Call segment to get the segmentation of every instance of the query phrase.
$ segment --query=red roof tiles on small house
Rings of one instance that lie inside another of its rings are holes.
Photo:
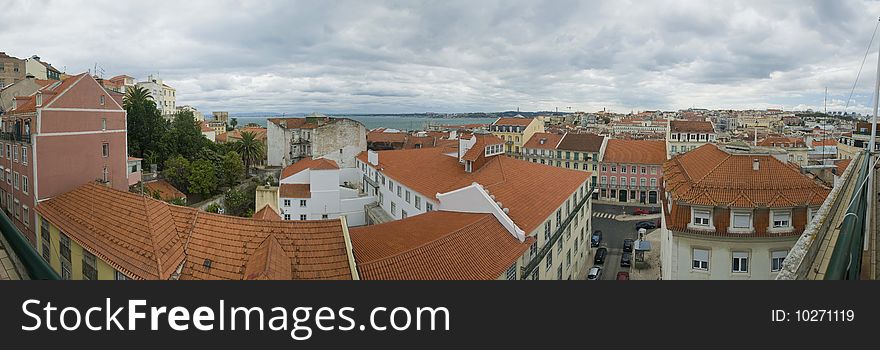
[[[711,122],[705,121],[677,120],[673,120],[669,122],[670,131],[674,133],[714,133],[714,128]]]
[[[145,190],[147,190],[151,196],[155,197],[158,196],[161,200],[165,201],[169,201],[182,198],[186,200],[186,195],[162,178],[158,180],[144,183]]]
[[[634,164],[654,164],[658,165],[663,164],[666,160],[666,145],[664,140],[635,140],[609,139],[607,143],[603,162],[611,163]]]
[[[377,280],[487,280],[496,279],[514,263],[534,242],[534,237],[528,237],[525,242],[520,242],[503,227],[493,215],[488,214],[434,211],[383,224],[353,228],[351,234],[354,253],[361,278]]]
[[[274,221],[279,221],[283,219],[279,215],[270,205],[266,205],[251,216],[255,219],[267,220]]]
[[[557,145],[562,139],[563,135],[555,133],[534,133],[530,139],[524,144],[523,148],[532,149],[555,149]]]

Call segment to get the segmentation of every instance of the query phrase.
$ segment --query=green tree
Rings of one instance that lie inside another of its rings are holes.
[[[188,187],[189,193],[199,194],[205,197],[212,195],[216,191],[218,182],[214,166],[211,162],[203,159],[199,159],[191,163],[190,172],[188,178]]]
[[[234,186],[244,174],[244,165],[241,157],[236,151],[229,151],[223,158],[220,168],[221,179],[223,184],[230,187]]]
[[[200,152],[205,148],[211,148],[211,142],[201,133],[201,129],[198,122],[195,120],[191,111],[182,111],[175,114],[174,118],[169,130],[161,137],[161,148],[163,153],[168,157],[175,155],[180,155],[191,161],[195,160]]]
[[[165,161],[162,173],[166,180],[179,189],[188,192],[187,188],[189,183],[190,167],[190,162],[185,158],[179,155]]]
[[[237,118],[231,118],[230,123],[233,129],[237,127],[238,123],[238,122]]]
[[[247,212],[247,210],[253,206],[255,194],[251,194],[245,193],[245,190],[241,190],[237,188],[231,188],[226,193],[224,197],[224,206],[226,210],[226,214],[240,216]]]
[[[129,154],[143,158],[146,151],[151,151],[155,152],[159,150],[159,142],[167,127],[167,123],[161,115],[154,100],[149,91],[142,87],[135,86],[128,90],[123,101],[123,107],[127,113],[127,129],[129,150]]]
[[[265,154],[265,145],[256,138],[256,133],[245,131],[241,133],[241,140],[234,142],[233,147],[241,156],[248,174],[250,173],[252,165],[262,160]]]
[[[208,206],[205,209],[206,212],[217,213],[221,212],[220,211],[221,207],[220,205],[216,203],[213,203]]]

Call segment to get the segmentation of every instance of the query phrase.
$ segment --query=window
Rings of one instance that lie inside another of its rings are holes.
[[[390,209],[391,207],[391,212],[392,216],[396,214],[396,203],[392,201],[391,204]]]
[[[29,210],[28,206],[22,206],[23,213],[22,216],[23,222],[26,227],[29,227]]]
[[[393,181],[390,180],[388,181],[389,191],[393,191],[394,189],[394,185]]]
[[[283,206],[286,207],[290,207],[291,205],[291,200],[287,199],[284,199],[283,202]]]
[[[305,214],[301,214],[300,216],[300,220],[303,221],[307,220],[307,215]]]
[[[620,171],[622,173],[627,173],[627,166],[621,166]]]
[[[560,265],[557,270],[557,280],[561,280],[563,279],[562,276],[563,269],[562,265]]]
[[[400,185],[397,185],[397,196],[400,197],[401,197],[402,193],[402,189]]]
[[[616,165],[612,165],[611,168],[611,172],[617,172],[617,168]]]
[[[631,173],[636,174],[637,172],[637,167],[633,165],[632,167],[631,165],[630,171],[631,169]]]
[[[42,256],[46,262],[51,262],[50,243],[50,239],[51,241],[49,230],[49,224],[45,219],[41,219],[40,226],[41,224],[41,238]]]
[[[748,252],[732,252],[732,258],[733,256],[732,265],[732,272],[739,273],[743,273],[748,272]]]
[[[516,263],[514,263],[507,269],[506,274],[506,279],[509,280],[516,280]]]
[[[771,272],[777,272],[781,270],[784,261],[789,251],[771,251]]]
[[[63,261],[67,261],[69,263],[71,258],[70,241],[69,237],[63,233],[60,233],[60,239],[59,254]]]
[[[536,241],[535,243],[530,246],[530,254],[529,256],[533,258],[534,257],[536,256],[538,251],[538,246]]]
[[[732,221],[731,219],[732,226],[730,227],[737,229],[751,229],[751,212],[738,212],[734,211],[732,214]]]
[[[407,203],[411,203],[411,192],[408,190],[406,190],[405,193],[405,200]]]
[[[552,262],[553,252],[552,250],[549,250],[546,256],[546,268],[548,271],[550,270],[552,266]]]
[[[129,280],[129,278],[119,271],[115,271],[115,280],[121,281],[124,280]]]
[[[289,214],[284,214],[283,219],[286,220],[291,220],[291,215]]]
[[[570,268],[571,264],[571,250],[569,249],[566,253],[566,268]]]
[[[650,182],[651,186],[652,187],[656,187],[657,185],[657,178],[651,178]]]
[[[545,222],[544,229],[545,233],[544,238],[545,245],[550,243],[551,236],[551,220],[549,220]]]
[[[109,144],[107,143],[103,143],[102,146],[102,156],[105,157],[105,158],[109,156]]]
[[[307,200],[300,200],[299,203],[300,207],[306,207],[307,205]]]
[[[106,118],[102,118],[102,130],[107,130],[107,120]]]
[[[611,176],[610,179],[611,180],[610,183],[612,186],[616,186],[617,184],[617,177],[615,176]]]
[[[13,145],[13,158],[14,162],[18,162],[19,160],[19,155],[18,151],[19,151],[18,145]]]
[[[64,280],[71,280],[72,276],[71,271],[71,264],[69,261],[63,260],[61,262],[61,279]]]
[[[607,166],[603,164],[601,167],[601,171],[604,172],[608,171],[607,170]]]
[[[83,280],[97,280],[97,264],[96,257],[88,251],[84,250],[83,249],[82,268]]]
[[[433,204],[429,202],[426,202],[426,211],[431,212],[429,211],[433,211]]]
[[[607,177],[605,176],[601,176],[600,180],[600,184],[604,185],[605,184],[607,183]]]
[[[404,210],[402,210],[401,213],[401,218],[404,219],[408,217],[408,213]]]
[[[711,214],[710,210],[704,209],[693,209],[692,214],[693,212],[693,224],[699,226],[711,226]]]
[[[556,213],[556,227],[559,227],[561,223],[562,219],[561,218],[561,209],[558,209]]]
[[[641,174],[647,174],[647,167],[642,166],[641,169]]]
[[[28,161],[27,152],[27,148],[26,146],[22,146],[21,149],[21,160],[22,164],[27,165]]]
[[[646,187],[646,183],[647,179],[645,178],[640,178],[640,186],[644,187],[645,185]]]
[[[626,186],[627,184],[627,177],[622,177],[621,176],[620,181],[621,186]]]
[[[322,217],[322,219],[328,219],[328,214],[323,214]]]
[[[420,209],[421,209],[421,197],[417,196],[415,196],[415,208]]]
[[[671,148],[671,153],[675,154],[676,152],[677,154],[678,149],[679,148],[675,145],[672,145]]]
[[[709,270],[709,256],[710,252],[709,250],[699,249],[694,248],[693,251],[693,261],[692,265],[693,269],[704,270]]]
[[[656,175],[657,173],[657,167],[651,167],[651,173],[652,175]]]
[[[11,148],[11,144],[6,144],[6,158],[12,158]]]
[[[14,177],[13,184],[15,189],[20,189],[20,182],[19,173],[17,172],[13,172]]]
[[[105,166],[103,169],[102,174],[102,178],[104,182],[110,181],[109,180],[109,172],[107,167]]]
[[[791,211],[772,211],[772,220],[773,228],[786,228],[791,227]]]

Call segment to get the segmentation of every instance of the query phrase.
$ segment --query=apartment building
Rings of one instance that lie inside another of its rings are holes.
[[[332,118],[325,115],[315,113],[303,118],[269,118],[267,125],[268,146],[267,148],[268,166],[286,167],[306,157],[331,159],[343,168],[355,168],[355,157],[367,149],[366,135],[367,131],[362,123],[348,118]]]
[[[545,132],[544,122],[540,118],[527,118],[520,116],[515,117],[509,117],[499,118],[488,127],[490,132],[504,141],[504,151],[507,155],[518,159],[522,159],[521,149],[526,142],[530,139],[534,133],[541,133]]]
[[[0,52],[0,89],[13,84],[25,78],[26,74],[25,61],[16,57],[10,56],[4,52]]]
[[[525,160],[537,163],[550,165],[564,168],[592,172],[590,183],[591,186],[598,183],[598,167],[608,141],[607,137],[594,134],[568,133],[563,134],[545,133],[535,133],[523,147],[523,155]]]
[[[50,64],[41,60],[39,56],[34,55],[25,60],[25,66],[26,74],[34,76],[36,79],[61,80],[62,76],[62,72],[55,68]]]
[[[829,188],[800,173],[797,168],[770,155],[730,152],[716,145],[708,144],[664,162],[664,189],[661,240],[662,279],[717,279],[726,280],[749,279],[774,279],[787,255],[830,192]]]
[[[600,199],[625,203],[652,204],[658,204],[663,176],[663,164],[666,160],[666,143],[661,140],[631,140],[609,139],[600,164],[598,195]]]
[[[450,238],[458,232],[483,232],[473,227],[490,227],[496,235],[499,224],[507,234],[480,238],[497,239],[516,250],[525,242],[529,248],[509,262],[503,260],[495,261],[493,267],[503,263],[505,274],[496,277],[515,279],[583,279],[590,264],[588,238],[591,228],[590,172],[545,166],[505,156],[505,141],[491,134],[476,134],[468,138],[460,138],[457,146],[419,149],[363,152],[358,157],[358,167],[363,175],[363,185],[366,192],[377,197],[377,209],[391,221],[362,228],[366,232],[380,232],[387,227],[390,232],[400,232],[416,221],[425,230],[407,231],[413,238],[395,248],[395,239],[372,240],[368,246],[386,253],[375,255],[377,261],[392,257],[385,254],[395,249],[420,254],[434,254],[418,249],[418,243]],[[491,215],[465,217],[454,214],[436,214],[435,211]],[[462,261],[456,268],[476,267],[480,262]],[[430,278],[457,278],[461,275],[438,273]],[[356,248],[356,256],[372,255]],[[393,266],[400,266],[407,263],[398,261]],[[453,217],[457,223],[449,224]]]
[[[280,221],[264,212],[257,213],[260,218],[245,218],[209,213],[192,208],[174,205],[142,195],[90,183],[37,204],[37,222],[39,253],[63,279],[82,280],[225,280],[358,279],[348,232],[344,219],[309,221]]]
[[[0,136],[0,205],[33,245],[36,241],[34,208],[38,203],[90,182],[98,181],[118,190],[128,190],[126,123],[126,112],[121,106],[121,95],[109,93],[90,74],[85,73],[51,84],[28,96],[16,97],[12,111],[2,117],[3,130]]]
[[[841,158],[850,159],[854,159],[857,154],[868,148],[870,142],[872,130],[872,126],[870,122],[857,122],[852,133],[845,133],[838,137],[836,146]],[[880,150],[880,141],[880,136],[875,141],[875,152]],[[878,127],[878,134],[880,134],[880,127]]]
[[[666,139],[667,149],[667,158],[671,158],[675,155],[695,149],[707,143],[712,143],[716,141],[717,134],[713,124],[708,121],[670,120]]]
[[[171,121],[176,110],[176,90],[172,87],[166,84],[156,75],[149,75],[147,80],[136,83],[136,86],[142,87],[148,91],[156,103],[157,107],[165,118],[167,120]]]
[[[806,166],[809,162],[809,155],[810,149],[803,138],[779,136],[774,136],[764,139],[756,145],[763,147],[769,147],[784,150],[788,156],[783,161],[794,163],[800,166]]]

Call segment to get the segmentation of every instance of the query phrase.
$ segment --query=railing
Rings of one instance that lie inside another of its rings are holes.
[[[31,144],[31,134],[18,134],[10,132],[0,132],[0,140],[11,141],[21,142]]]
[[[858,186],[854,191],[850,203],[840,227],[840,232],[832,253],[825,275],[825,280],[860,280],[863,244],[865,239],[865,219],[867,212],[867,202],[870,197],[867,184],[869,171],[873,171],[872,157],[870,152],[866,152],[858,177]]]
[[[372,187],[377,188],[379,187],[378,182],[374,181],[373,179],[366,175],[363,176],[365,182],[372,186]]]
[[[0,210],[0,230],[8,243],[9,243],[12,250],[24,266],[28,275],[31,279],[42,280],[59,280],[60,276],[51,267],[37,252],[30,244],[23,234],[18,229],[4,211]]]
[[[592,194],[596,188],[594,184],[593,186],[589,187],[589,191],[585,192],[582,198],[556,230],[551,237],[549,242],[544,244],[538,251],[522,269],[521,279],[527,279],[535,270],[546,255],[563,235],[565,231],[586,203],[591,200]],[[589,216],[584,219],[589,221]]]

